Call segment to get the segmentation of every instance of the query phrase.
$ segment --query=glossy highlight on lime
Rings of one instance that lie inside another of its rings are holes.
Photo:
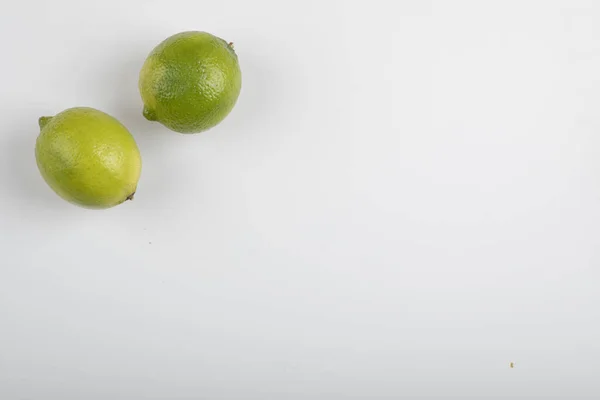
[[[39,118],[40,132],[36,142],[35,152],[37,164],[42,176],[49,186],[62,198],[72,203],[86,208],[103,209],[115,206],[133,198],[141,172],[141,156],[135,140],[128,130],[117,120],[104,112],[92,108],[78,107],[68,109],[52,117],[43,117]]]
[[[168,38],[154,48],[147,58],[141,70],[139,78],[139,89],[144,105],[143,114],[146,119],[159,122],[174,131],[181,133],[198,133],[209,129],[220,123],[234,108],[241,90],[241,72],[237,56],[231,43],[208,33],[192,31],[179,33]]]

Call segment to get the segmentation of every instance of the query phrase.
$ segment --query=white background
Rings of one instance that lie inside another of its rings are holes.
[[[307,1],[112,1],[9,1],[0,13],[0,129],[0,399],[5,400],[391,399],[406,398],[597,398],[600,394],[600,156],[600,3],[596,1]],[[39,115],[52,115],[72,106],[92,106],[116,116],[133,132],[143,155],[143,172],[135,200],[106,211],[83,210],[61,200],[47,187],[37,171],[33,152]],[[147,53],[165,37],[184,30],[205,30],[234,43],[243,70],[243,89],[235,110],[219,127],[199,135],[179,135],[142,118],[136,78]]]

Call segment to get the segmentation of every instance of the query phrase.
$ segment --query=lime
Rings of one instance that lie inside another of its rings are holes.
[[[41,131],[37,139],[35,152],[37,164],[42,176],[51,188],[65,200],[83,207],[100,209],[114,206],[133,198],[141,172],[141,157],[135,141],[129,132],[119,121],[107,114],[93,108],[79,107],[65,110],[53,117],[40,117],[39,122]]]
[[[241,73],[237,56],[231,43],[205,32],[182,32],[168,38],[154,48],[146,60],[140,72],[139,88],[144,105],[143,115],[150,121],[158,121],[170,129],[182,133],[195,133],[204,131],[217,125],[231,112],[238,98],[241,88]]]

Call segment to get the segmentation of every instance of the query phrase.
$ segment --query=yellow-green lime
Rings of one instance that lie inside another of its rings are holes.
[[[133,198],[141,172],[141,157],[135,140],[126,128],[117,120],[108,114],[92,108],[80,107],[65,110],[53,117],[40,117],[39,122],[41,131],[37,139],[35,152],[37,164],[42,176],[51,188],[65,200],[83,207],[100,209],[112,207]]]
[[[143,114],[148,120],[157,121],[174,131],[182,133],[195,133],[204,131],[217,125],[231,112],[238,98],[241,88],[241,73],[237,56],[233,48],[233,44],[206,32],[182,32],[168,38],[158,45],[148,56],[141,70],[139,80],[139,88],[144,105]]]

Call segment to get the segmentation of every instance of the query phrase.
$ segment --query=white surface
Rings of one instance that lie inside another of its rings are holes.
[[[600,308],[600,2],[591,1],[254,1],[53,1],[5,3],[0,15],[1,93],[0,176],[0,399],[5,400],[390,399],[418,397],[459,398],[597,398],[600,394]],[[39,177],[33,153],[38,117],[85,104],[118,116],[130,129],[141,147],[144,165],[136,200],[105,212],[79,209],[59,199]],[[234,112],[218,128],[196,136],[182,136],[142,119],[136,76],[148,52],[166,36],[190,29],[205,30],[234,42],[243,70],[243,91]]]

